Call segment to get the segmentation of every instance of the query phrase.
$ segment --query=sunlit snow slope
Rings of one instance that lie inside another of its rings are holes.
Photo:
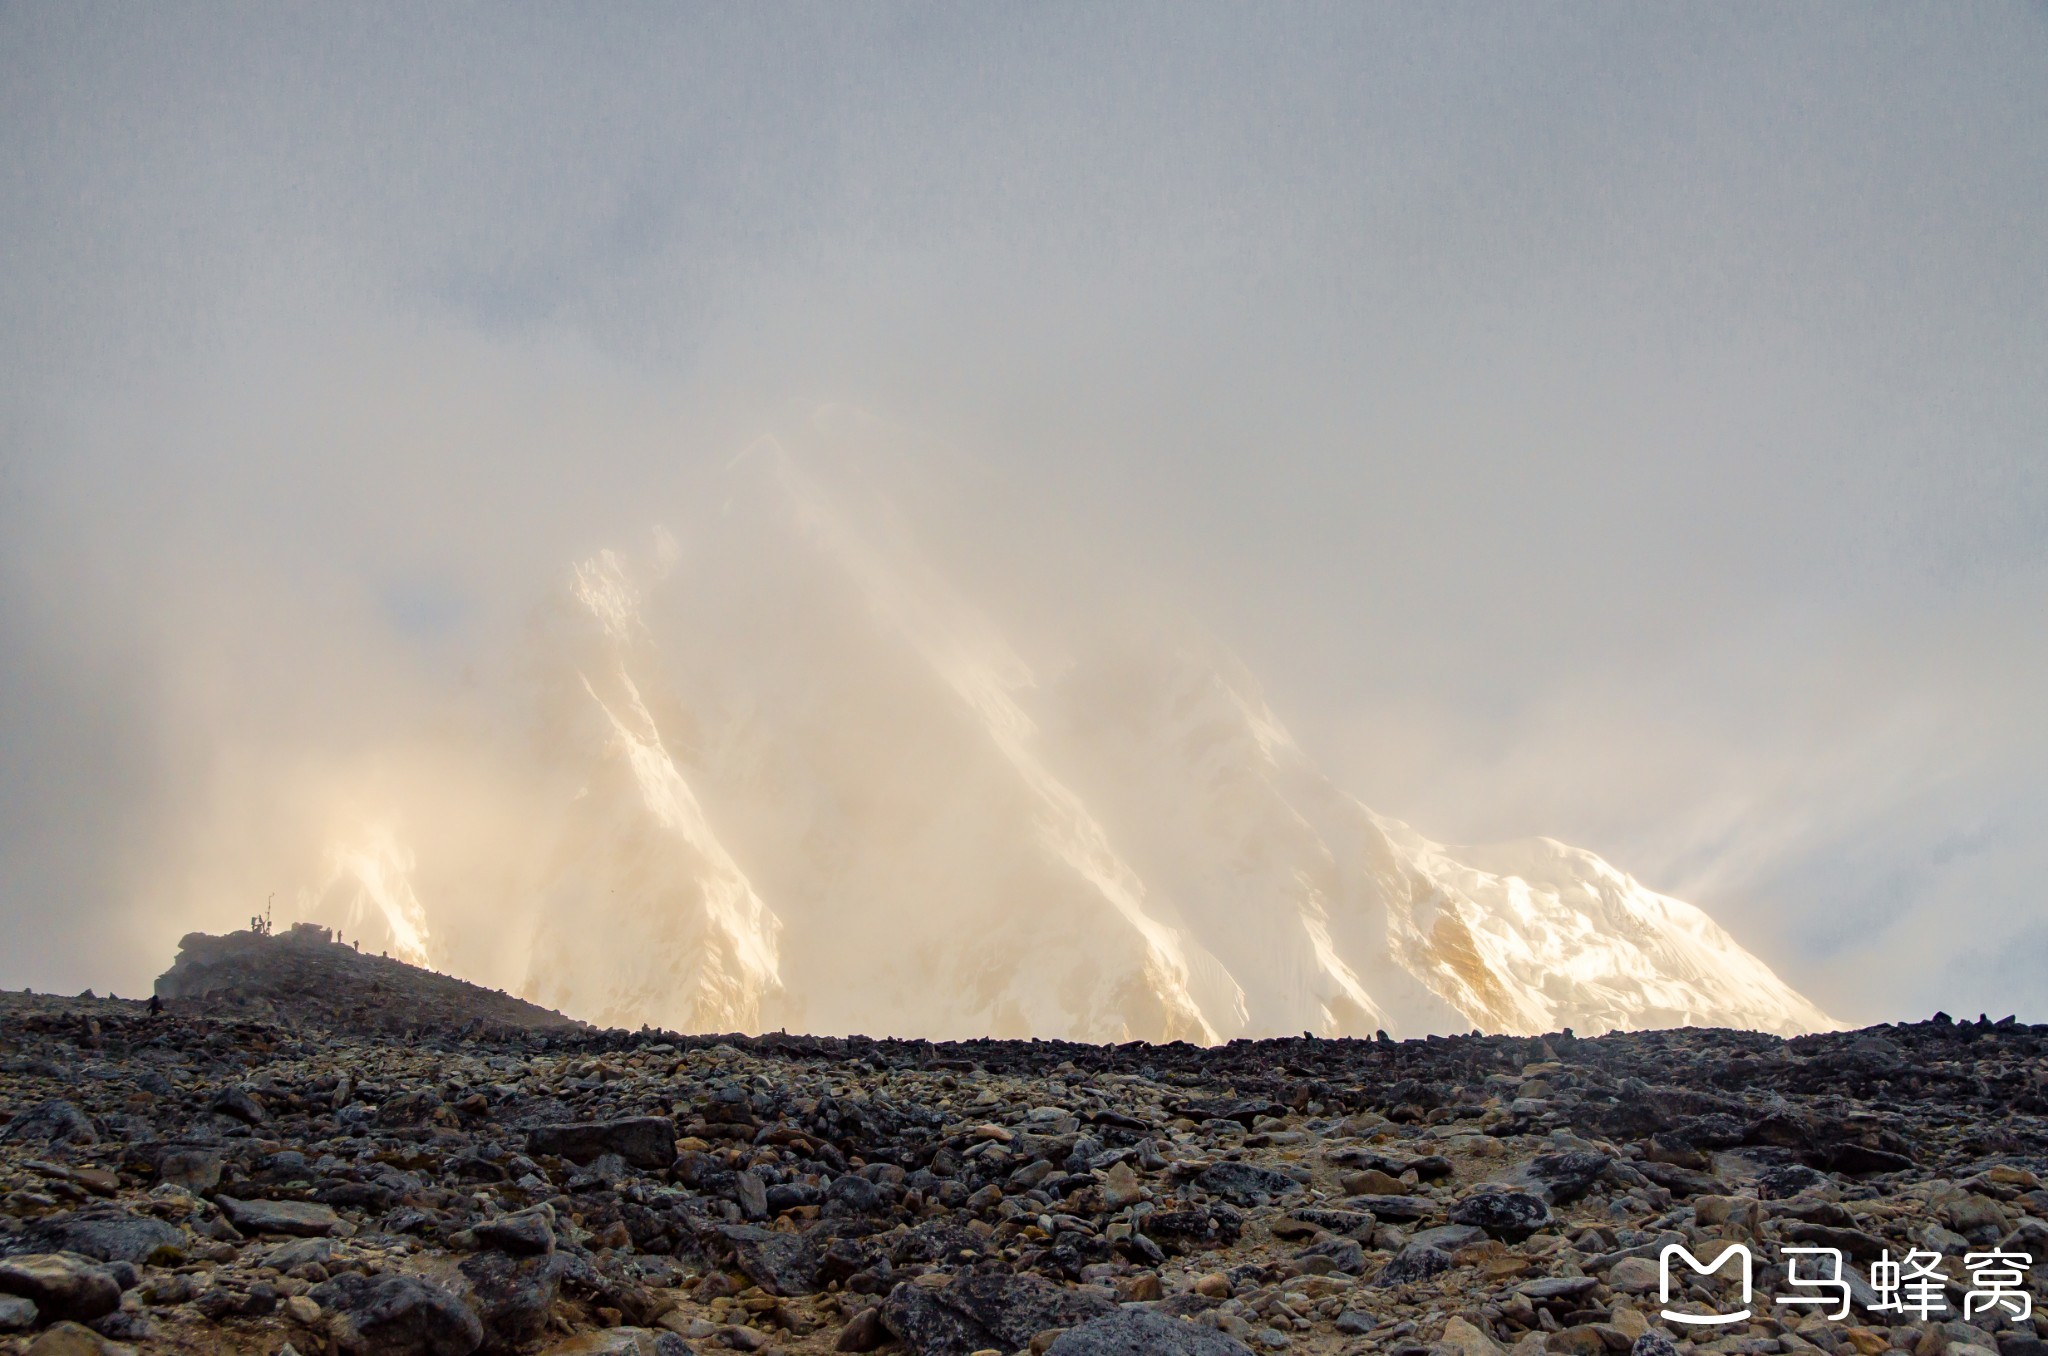
[[[1594,855],[1544,838],[1480,848],[1443,846],[1363,806],[1319,773],[1231,658],[1199,638],[1131,635],[1035,667],[892,527],[852,519],[769,445],[731,467],[724,497],[639,560],[608,552],[577,566],[542,646],[555,670],[546,722],[576,791],[548,826],[547,866],[533,885],[536,930],[524,995],[597,1022],[679,1028],[1214,1041],[1245,1035],[1551,1031],[1714,1023],[1793,1033],[1834,1025],[1697,908],[1649,890]]]

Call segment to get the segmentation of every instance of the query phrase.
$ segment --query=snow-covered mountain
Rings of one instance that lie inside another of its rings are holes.
[[[550,676],[549,746],[578,789],[539,832],[549,843],[527,902],[536,923],[522,995],[597,1022],[694,1030],[775,1029],[954,1037],[982,1035],[1202,1041],[1310,1031],[1325,1035],[1735,1025],[1792,1034],[1835,1025],[1698,909],[1650,890],[1593,854],[1542,838],[1485,847],[1447,847],[1371,810],[1329,782],[1264,703],[1251,676],[1210,641],[1161,629],[1030,661],[892,526],[852,518],[770,445],[731,467],[722,498],[640,558],[607,552],[578,565],[541,642]]]

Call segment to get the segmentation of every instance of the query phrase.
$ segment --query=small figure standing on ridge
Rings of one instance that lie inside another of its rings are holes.
[[[160,996],[152,994],[148,1004],[148,1013],[153,1017],[161,1014],[164,1006]]]

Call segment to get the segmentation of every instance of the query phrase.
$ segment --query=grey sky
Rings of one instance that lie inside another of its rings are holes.
[[[1189,598],[1265,679],[1276,707],[1369,803],[1452,841],[1552,833],[1703,905],[1825,1007],[1852,1020],[2048,1004],[2048,7],[2011,5],[1109,6],[317,8],[0,5],[0,893],[0,984],[136,989],[167,960],[157,931],[124,923],[194,865],[194,789],[257,748],[348,745],[393,722],[431,720],[433,686],[492,648],[571,553],[643,529],[690,471],[836,401],[912,430],[911,467],[980,487],[962,512]]]

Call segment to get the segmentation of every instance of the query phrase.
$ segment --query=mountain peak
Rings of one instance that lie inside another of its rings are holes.
[[[1198,628],[1097,626],[1040,663],[928,556],[885,505],[851,510],[775,443],[762,441],[727,466],[713,510],[693,515],[643,559],[605,550],[572,568],[567,595],[579,624],[553,631],[555,766],[571,792],[528,835],[549,845],[520,902],[536,919],[525,984],[529,997],[597,1021],[690,1030],[793,1028],[938,1037],[1016,1036],[1203,1041],[1306,1031],[1332,1036],[1488,1030],[1519,1034],[1691,1023],[1746,1026],[1790,1034],[1834,1025],[1702,912],[1644,886],[1595,855],[1543,837],[1475,848],[1437,843],[1345,794],[1290,734],[1243,663]],[[421,893],[420,936],[436,905]]]

